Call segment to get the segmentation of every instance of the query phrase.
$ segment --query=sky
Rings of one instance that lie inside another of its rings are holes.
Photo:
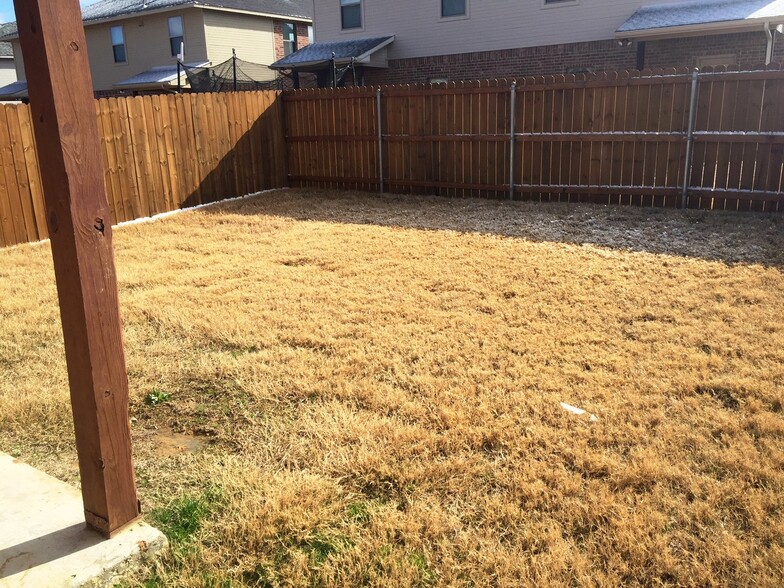
[[[0,23],[10,22],[15,20],[13,4],[13,0],[0,0]],[[83,6],[95,3],[98,0],[81,0],[81,3]]]

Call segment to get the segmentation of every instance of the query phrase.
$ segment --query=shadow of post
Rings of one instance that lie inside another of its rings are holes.
[[[87,529],[85,523],[79,523],[15,545],[0,550],[0,579],[8,579],[15,575],[74,554],[103,542],[104,538],[94,531]]]

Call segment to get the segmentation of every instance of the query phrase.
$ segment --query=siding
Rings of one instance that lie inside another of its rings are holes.
[[[204,27],[207,49],[210,59],[215,65],[232,57],[232,49],[236,49],[238,58],[247,61],[259,64],[268,65],[275,61],[275,44],[273,20],[267,18],[241,14],[224,13],[211,10],[204,10]],[[275,73],[270,70],[264,79],[274,79]]]
[[[397,39],[390,48],[389,59],[395,59],[530,47],[611,39],[616,29],[643,4],[645,0],[580,0],[574,3],[544,7],[544,0],[468,0],[469,18],[440,19],[440,0],[362,0],[363,29],[346,32],[341,31],[339,0],[314,0],[316,41],[325,41],[395,34]]]
[[[17,77],[14,62],[14,60],[9,58],[2,58],[0,61],[0,87],[10,84],[17,81]]]
[[[186,62],[207,62],[207,55],[202,14],[201,9],[186,9],[179,11],[170,11],[88,26],[85,30],[94,89],[98,91],[112,89],[114,84],[153,67],[176,63],[176,58],[170,55],[168,27],[168,18],[172,16],[182,16],[184,25]],[[126,45],[127,63],[121,64],[114,64],[110,35],[110,28],[118,25],[123,25]],[[16,57],[19,79],[25,79],[23,66],[18,41],[14,41],[14,53]]]

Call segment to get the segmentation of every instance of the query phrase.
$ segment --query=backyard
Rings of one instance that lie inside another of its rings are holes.
[[[139,490],[146,518],[166,532],[173,548],[127,584],[134,586],[454,586],[783,585],[784,577],[784,218],[771,215],[377,195],[311,189],[275,191],[116,230],[114,237],[130,383],[133,443]],[[79,484],[61,329],[49,244],[0,249],[0,449],[69,482]],[[561,407],[561,402],[588,411],[580,416]]]

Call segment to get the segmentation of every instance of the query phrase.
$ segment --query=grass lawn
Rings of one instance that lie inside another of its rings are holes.
[[[784,574],[784,217],[388,196],[291,189],[120,229],[114,232],[131,388],[131,415],[138,483],[147,518],[169,533],[173,550],[129,584],[151,586],[597,586],[601,585],[782,586]],[[0,251],[0,448],[76,485],[78,481],[60,324],[49,246],[34,244]],[[589,411],[581,417],[561,408],[561,401]]]

